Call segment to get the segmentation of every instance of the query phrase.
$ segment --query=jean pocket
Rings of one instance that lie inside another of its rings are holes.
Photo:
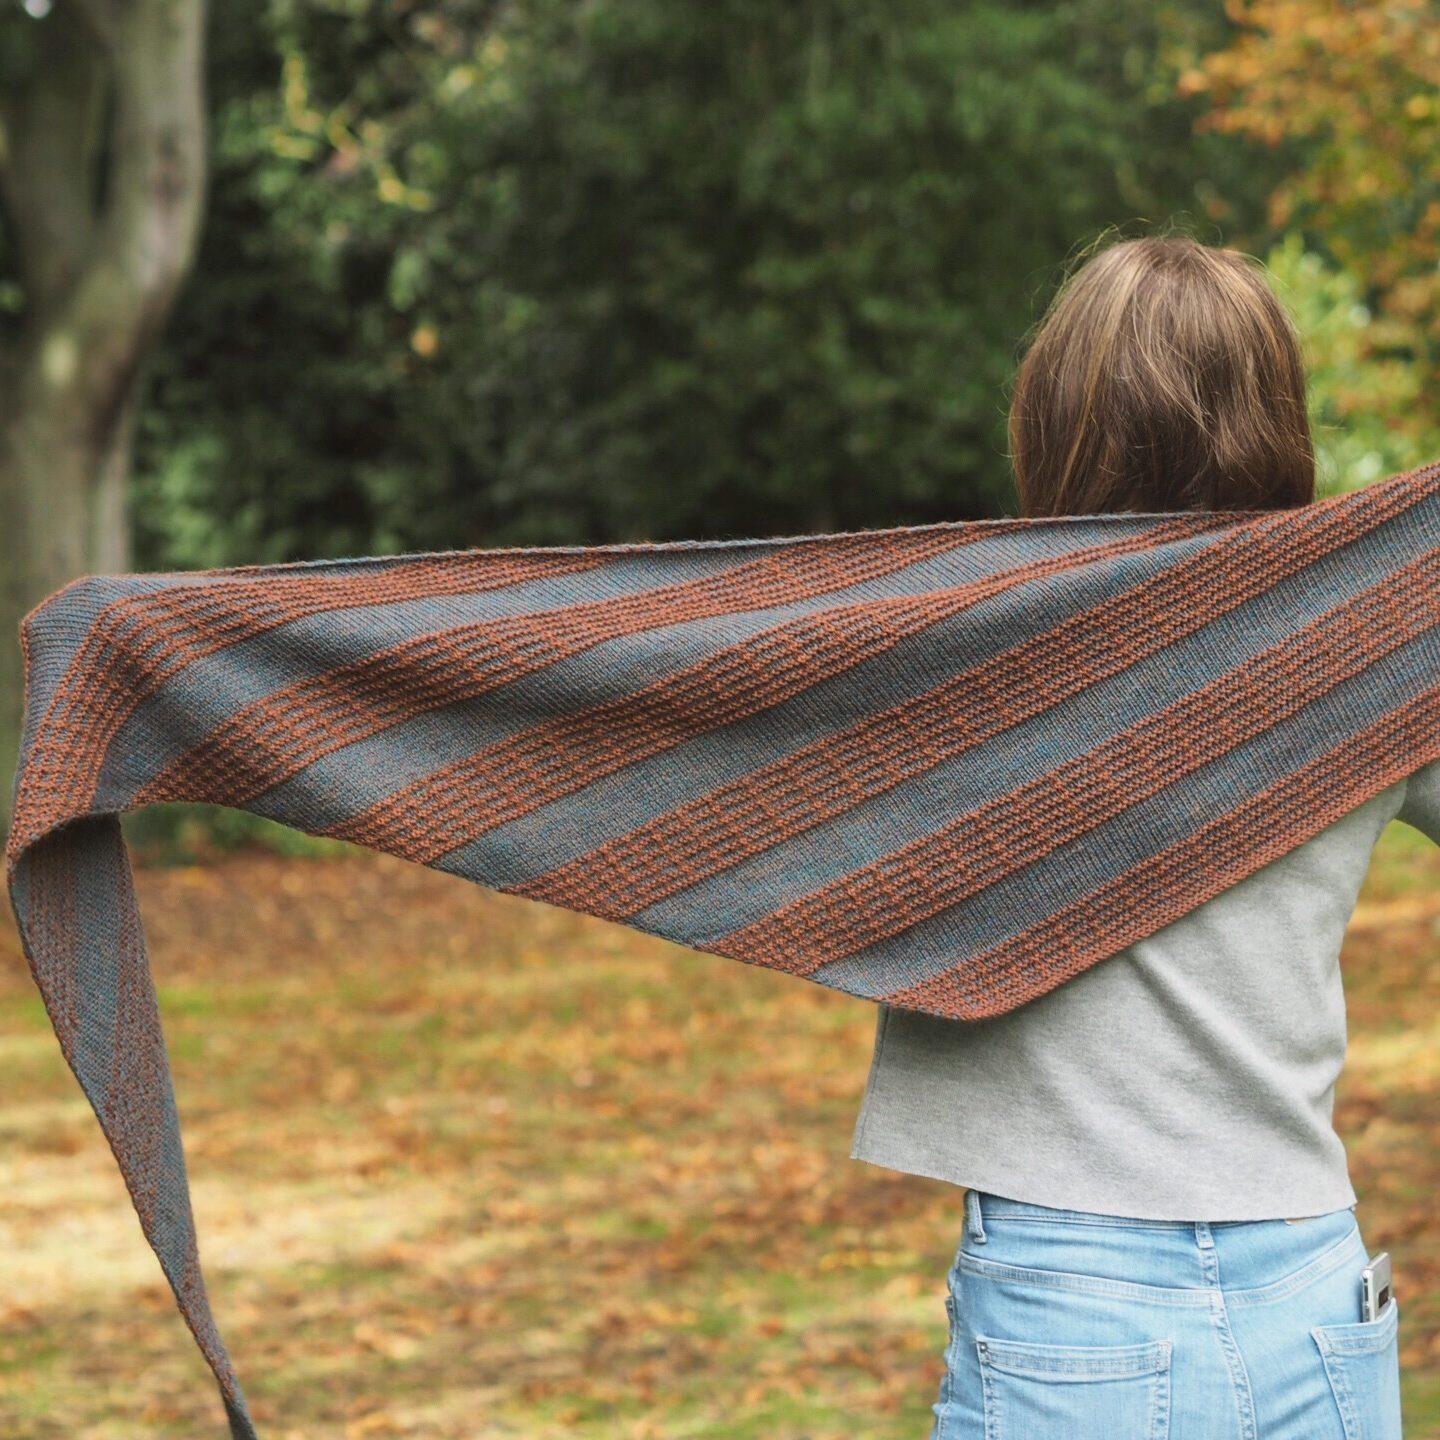
[[[1398,1305],[1393,1296],[1374,1320],[1312,1327],[1311,1333],[1319,1349],[1347,1440],[1402,1440],[1402,1425],[1398,1341]]]
[[[980,1362],[986,1440],[1168,1440],[1172,1341],[1158,1340],[1116,1347],[1077,1347],[977,1337],[976,1346]]]

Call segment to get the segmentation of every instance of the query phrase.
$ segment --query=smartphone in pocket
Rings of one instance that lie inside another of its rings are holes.
[[[1388,1252],[1382,1252],[1372,1258],[1362,1272],[1362,1320],[1368,1322],[1376,1319],[1389,1301],[1393,1292],[1392,1265]]]

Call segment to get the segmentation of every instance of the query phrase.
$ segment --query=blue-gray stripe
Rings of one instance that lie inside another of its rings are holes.
[[[1427,550],[1432,543],[1420,518],[1405,514],[1383,529],[1335,552],[1203,626],[1194,633],[947,762],[807,832],[651,906],[631,923],[665,934],[685,933],[702,946],[935,831],[940,825],[1040,777],[1219,676],[1315,616],[1319,596],[1333,606],[1373,584],[1395,568],[1397,552]],[[1028,597],[1016,592],[1013,640],[1038,633],[1035,614],[1025,612]]]

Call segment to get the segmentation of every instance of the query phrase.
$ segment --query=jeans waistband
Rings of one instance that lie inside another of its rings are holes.
[[[1180,1220],[1133,1217],[1047,1206],[1008,1198],[970,1188],[966,1193],[966,1215],[969,1222],[983,1229],[983,1220],[987,1218],[1027,1219],[1054,1223],[1064,1222],[1121,1228],[1190,1231],[1203,1224],[1210,1228],[1282,1224],[1283,1220],[1233,1220],[1207,1221],[1202,1218]],[[1326,1213],[1337,1215],[1353,1210],[1353,1206]],[[1316,1215],[1306,1218],[1319,1220],[1326,1216]]]
[[[1321,1279],[1338,1267],[1361,1263],[1366,1250],[1351,1206],[1325,1213],[1304,1224],[1287,1224],[1284,1219],[1224,1222],[1155,1220],[1049,1207],[968,1189],[965,1198],[965,1234],[954,1263],[960,1270],[1027,1286],[1092,1290],[1165,1304],[1207,1304],[1217,1286],[1238,1304],[1269,1303]]]

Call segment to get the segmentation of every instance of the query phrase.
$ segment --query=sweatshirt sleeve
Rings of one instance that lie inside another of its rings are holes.
[[[1424,765],[1408,777],[1404,797],[1396,817],[1419,830],[1440,845],[1440,759]]]

